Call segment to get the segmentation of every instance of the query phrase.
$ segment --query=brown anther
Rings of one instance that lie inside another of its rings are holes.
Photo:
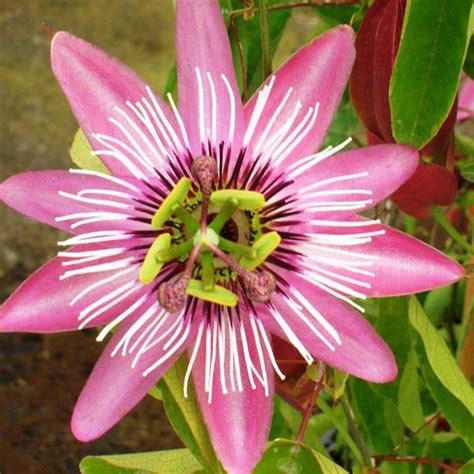
[[[193,160],[191,171],[197,180],[201,188],[202,193],[209,196],[211,192],[217,170],[217,166],[216,161],[214,158],[207,156],[201,156]]]
[[[268,271],[258,272],[254,271],[252,272],[248,271],[243,276],[247,296],[250,300],[263,303],[268,301],[276,287],[275,279]]]
[[[158,299],[161,306],[170,313],[175,313],[182,309],[186,303],[187,297],[186,290],[189,283],[189,278],[185,275],[181,275],[177,280],[170,282],[165,282],[161,284],[158,290]]]

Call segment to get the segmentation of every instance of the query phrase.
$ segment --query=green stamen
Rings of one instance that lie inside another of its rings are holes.
[[[209,227],[213,230],[218,234],[220,233],[224,226],[231,217],[234,212],[237,208],[239,204],[238,200],[234,198],[229,198],[231,199],[226,200],[218,213],[209,225]]]
[[[265,198],[263,194],[257,192],[245,190],[239,190],[230,189],[226,190],[220,190],[212,192],[210,199],[213,204],[220,205],[224,205],[226,201],[233,198],[237,200],[239,204],[238,205],[240,209],[253,210],[257,210],[263,208],[265,205]]]
[[[227,289],[223,287],[218,285],[214,285],[213,289],[209,291],[203,289],[201,281],[195,279],[191,279],[188,284],[186,292],[187,294],[198,298],[207,301],[217,304],[230,307],[235,307],[238,302],[238,297],[234,293]]]
[[[245,258],[251,260],[255,259],[257,256],[257,250],[251,247],[231,241],[220,236],[219,243],[219,247],[226,252],[231,253],[238,259]]]
[[[165,233],[158,236],[148,250],[139,272],[139,280],[144,284],[149,284],[157,277],[164,263],[157,260],[156,254],[163,251],[169,247],[171,240],[171,235]]]
[[[188,231],[193,234],[199,230],[199,223],[183,206],[179,205],[175,205],[172,210],[172,214],[176,217],[182,221]]]
[[[200,260],[202,268],[202,288],[206,291],[211,291],[214,287],[214,273],[213,256],[212,252],[208,251],[202,251],[200,256]]]
[[[247,258],[243,258],[240,262],[241,265],[246,268],[252,270],[258,267],[279,245],[281,241],[281,238],[278,233],[274,231],[263,235],[254,243],[252,247],[257,253],[256,257],[251,259]]]
[[[161,263],[165,263],[176,259],[180,259],[186,256],[191,251],[194,246],[193,239],[189,239],[176,245],[171,246],[170,248],[161,250],[156,256],[156,260]]]
[[[152,219],[152,228],[159,229],[170,217],[173,211],[173,207],[177,204],[181,204],[187,196],[192,183],[190,179],[185,177],[180,179],[174,188],[169,195],[165,198],[163,202],[156,212]]]

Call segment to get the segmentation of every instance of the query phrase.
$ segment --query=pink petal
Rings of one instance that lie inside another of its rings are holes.
[[[136,277],[132,271],[120,277],[107,284],[95,287],[71,306],[73,299],[81,292],[100,280],[112,274],[109,273],[91,273],[60,280],[66,269],[61,263],[65,259],[55,258],[47,263],[30,276],[6,301],[0,308],[0,332],[27,332],[50,333],[77,330],[80,323],[78,319],[79,313],[90,305],[104,297]],[[136,299],[141,291],[137,292],[105,311],[85,327],[104,324],[116,317]],[[72,247],[70,251],[80,251],[82,247]],[[92,250],[97,247],[88,246],[87,250]]]
[[[273,129],[278,130],[289,120],[299,100],[302,106],[296,118],[295,123],[299,123],[307,113],[310,107],[315,107],[319,102],[319,112],[316,121],[308,133],[286,159],[285,164],[291,164],[291,162],[316,151],[321,145],[341,98],[353,64],[355,55],[353,32],[349,26],[341,26],[331,30],[317,38],[310,44],[302,48],[293,56],[274,74],[275,81],[261,119],[257,125],[251,144],[255,146],[262,135],[268,123],[290,88],[294,89],[281,113],[276,120]],[[245,106],[245,114],[248,123],[256,104],[258,94],[255,94]],[[271,132],[268,137],[273,137]]]
[[[205,391],[205,356],[204,343],[201,343],[201,350],[199,350],[193,372],[193,378],[201,411],[210,434],[212,443],[219,459],[227,472],[238,474],[250,474],[262,455],[268,438],[272,412],[272,403],[274,387],[273,370],[269,359],[265,356],[265,369],[269,378],[269,393],[266,397],[263,388],[256,380],[256,388],[252,390],[246,372],[244,358],[240,348],[240,365],[242,373],[243,391],[232,391],[229,386],[229,376],[226,381],[229,393],[224,394],[222,389],[218,358],[216,365],[212,387],[212,401],[208,403],[208,395]],[[260,371],[258,354],[248,321],[245,314],[243,318],[251,358]],[[227,338],[224,373],[229,374],[229,342]],[[241,349],[241,338],[237,330],[237,344]]]
[[[464,277],[463,267],[436,249],[418,240],[388,226],[380,226],[386,231],[385,235],[374,237],[373,242],[357,247],[357,252],[378,257],[368,269],[376,274],[375,278],[369,280],[372,288],[363,291],[369,296],[378,296],[383,297],[404,295],[426,291],[451,284]]]
[[[460,121],[464,121],[474,117],[474,80],[466,76],[462,84],[459,94],[459,98],[457,120]]]
[[[82,202],[60,195],[59,192],[66,192],[70,194],[76,194],[82,190],[91,189],[111,190],[127,193],[132,198],[126,201],[106,196],[87,196],[92,198],[131,204],[137,204],[131,199],[139,195],[126,188],[100,177],[75,174],[64,171],[37,171],[21,173],[6,180],[0,186],[0,199],[9,206],[19,212],[38,221],[70,233],[80,233],[93,231],[117,229],[127,230],[144,228],[145,224],[129,220],[108,220],[82,225],[74,229],[70,225],[82,219],[59,221],[55,219],[65,215],[87,212],[102,212],[138,215],[133,209],[130,210]]]
[[[348,151],[329,158],[316,165],[312,170],[299,175],[295,180],[293,186],[296,192],[304,187],[323,181],[345,176],[356,175],[349,179],[324,184],[308,192],[321,192],[341,190],[356,190],[371,191],[370,195],[357,193],[336,195],[332,194],[308,198],[308,193],[303,193],[301,197],[307,210],[311,202],[319,204],[327,201],[344,203],[366,201],[365,208],[371,208],[397,190],[415,171],[418,164],[418,152],[411,147],[400,145],[376,145]],[[356,208],[352,210],[325,212],[314,212],[321,218],[340,217],[362,211],[364,208]]]
[[[133,323],[134,319],[126,320],[108,343],[104,351],[95,366],[76,404],[71,422],[71,428],[75,437],[81,441],[86,442],[93,440],[101,436],[123,418],[144,397],[157,381],[176,360],[180,355],[185,346],[192,337],[192,330],[190,336],[177,351],[173,354],[158,368],[145,377],[143,373],[166,353],[161,344],[155,346],[140,357],[135,368],[131,367],[136,355],[136,350],[131,354],[122,355],[120,351],[114,356],[111,355],[119,342]],[[161,330],[161,334],[169,328],[176,319],[169,316]],[[167,339],[162,342],[166,343]]]
[[[212,138],[212,87],[207,75],[210,74],[215,90],[217,102],[217,119],[215,140],[211,139],[211,143],[216,147],[222,142],[229,144],[229,131],[233,114],[235,121],[235,130],[232,142],[233,149],[238,151],[241,146],[245,125],[242,105],[236,79],[228,36],[217,0],[178,0],[176,7],[177,20],[176,31],[179,107],[190,137],[192,151],[196,155],[202,154],[199,123],[199,89],[196,68],[199,68],[204,94],[205,140],[207,145],[207,130],[211,131]],[[229,91],[222,76],[224,75],[229,84],[235,104],[235,114],[232,113]]]
[[[335,350],[331,350],[297,315],[285,301],[282,295],[275,294],[270,301],[280,313],[286,322],[313,357],[339,369],[370,382],[381,383],[386,383],[394,380],[397,374],[397,367],[393,354],[387,345],[368,322],[354,309],[310,284],[294,274],[289,277],[287,273],[285,278],[290,279],[290,285],[300,291],[311,304],[326,320],[334,329],[340,337],[340,346],[319,323],[313,324],[326,338]],[[279,337],[290,340],[277,323],[269,311],[259,310],[259,316],[266,328]],[[314,321],[314,316],[303,310],[310,321]],[[285,293],[291,294],[286,288]]]
[[[53,71],[62,88],[81,127],[85,133],[94,149],[99,150],[105,147],[93,137],[93,133],[101,133],[122,141],[129,143],[120,129],[109,121],[111,117],[127,124],[125,118],[114,109],[119,107],[133,118],[138,127],[149,139],[153,140],[144,125],[131,110],[125,102],[129,101],[133,104],[145,97],[150,101],[150,97],[146,89],[146,84],[127,67],[87,42],[65,32],[60,32],[54,35],[51,46],[51,62]],[[131,171],[116,159],[104,156],[103,160],[112,173],[116,175],[129,175]],[[178,130],[173,114],[158,96],[154,95],[164,114],[174,130]],[[147,145],[131,125],[125,126],[146,152],[151,153]],[[132,158],[136,166],[141,170],[146,172],[142,162]],[[157,131],[158,136],[163,139],[163,134]]]

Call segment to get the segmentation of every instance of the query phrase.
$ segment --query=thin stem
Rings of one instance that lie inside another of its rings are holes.
[[[348,421],[349,429],[352,435],[360,450],[362,457],[364,465],[369,467],[373,466],[370,454],[366,445],[364,441],[361,433],[356,423],[354,415],[352,409],[348,400],[344,393],[339,399],[344,411],[347,421]]]
[[[457,469],[449,465],[439,461],[432,459],[422,457],[406,456],[382,455],[377,455],[372,458],[378,463],[385,461],[388,462],[403,462],[421,464],[426,465],[430,465],[438,467],[447,471],[456,473]]]
[[[440,209],[436,207],[432,207],[430,211],[433,217],[446,232],[464,249],[468,252],[472,254],[474,250],[472,247],[465,239],[455,228],[449,221]]]
[[[295,439],[298,442],[303,442],[305,433],[310,419],[313,413],[313,409],[316,402],[321,391],[323,385],[324,375],[324,364],[318,362],[318,379],[314,387],[313,392],[308,403],[304,413],[302,421],[300,425],[299,430]]]
[[[423,429],[427,427],[432,423],[438,418],[440,414],[436,413],[422,424],[421,426],[412,433],[402,442],[396,446],[390,451],[394,452],[397,451],[412,441]]]
[[[240,38],[235,22],[236,17],[239,16],[244,15],[250,11],[252,11],[252,8],[244,8],[246,9],[237,10],[231,13],[230,18],[230,29],[234,37],[239,57],[240,66],[242,77],[242,98],[245,103],[248,98],[247,73],[242,44]]]
[[[271,47],[271,43],[269,21],[269,0],[258,0],[259,9],[260,29],[262,57],[263,82],[271,74],[272,70]]]
[[[285,9],[295,8],[310,7],[327,7],[332,6],[351,5],[360,3],[360,0],[315,0],[311,1],[307,1],[292,3],[286,3],[276,4],[269,7],[269,11],[275,11]]]
[[[363,463],[363,458],[359,447],[347,430],[342,421],[333,411],[329,405],[321,398],[317,399],[317,404],[320,409],[322,413],[324,413],[333,424],[338,432],[341,436],[349,448],[352,452],[357,461],[361,464]]]

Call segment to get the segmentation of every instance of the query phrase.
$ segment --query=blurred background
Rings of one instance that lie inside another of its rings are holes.
[[[168,72],[174,62],[174,13],[171,0],[0,0],[0,181],[19,172],[43,169],[66,169],[71,167],[68,150],[77,127],[68,105],[50,70],[49,59],[49,38],[42,26],[45,22],[51,31],[66,30],[95,44],[131,67],[157,91],[163,90]],[[1,474],[77,473],[79,461],[88,454],[122,453],[174,448],[181,445],[169,424],[160,405],[148,397],[107,435],[94,443],[84,444],[77,442],[70,433],[69,422],[74,404],[103,346],[95,341],[95,332],[91,330],[78,333],[51,335],[0,335],[0,470]],[[33,271],[56,254],[57,231],[23,217],[0,205],[0,303],[4,301]],[[317,20],[314,14],[295,10],[275,57],[275,64],[280,63],[315,33]]]

